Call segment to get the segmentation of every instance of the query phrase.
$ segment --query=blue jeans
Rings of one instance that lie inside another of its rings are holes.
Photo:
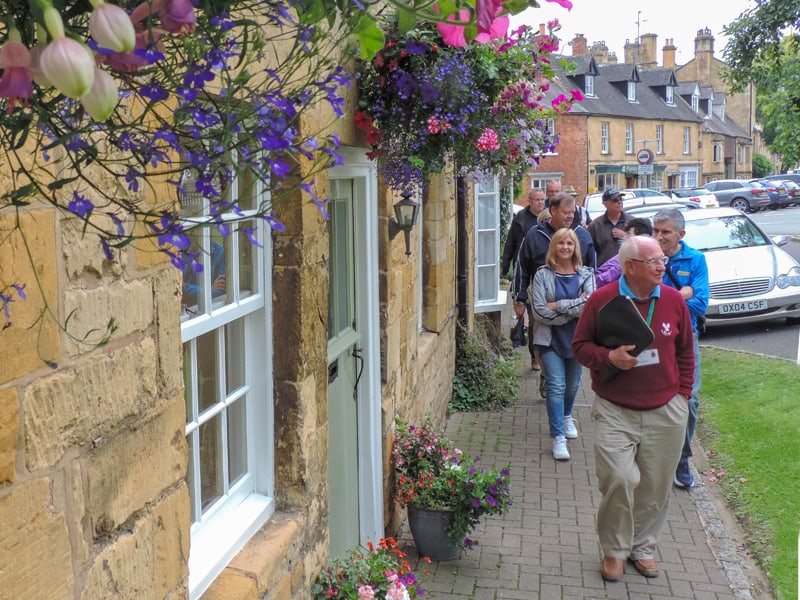
[[[549,347],[539,346],[540,356],[544,369],[546,396],[546,405],[549,423],[550,437],[564,436],[564,417],[572,414],[573,407],[580,383],[582,368],[575,358],[565,358],[560,356]]]
[[[694,366],[694,379],[691,396],[688,403],[689,413],[687,423],[685,442],[682,451],[679,465],[688,463],[688,458],[692,456],[692,452],[690,444],[696,427],[699,409],[699,394],[701,382],[699,339],[696,332],[693,337],[695,363]]]

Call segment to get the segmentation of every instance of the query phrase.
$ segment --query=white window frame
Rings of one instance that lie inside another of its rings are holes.
[[[699,95],[695,94],[692,94],[691,99],[691,105],[692,109],[695,113],[699,112]]]
[[[715,142],[713,145],[713,162],[718,163],[722,162],[723,156],[723,144],[720,142]]]
[[[660,124],[656,126],[656,153],[660,155],[664,153],[664,126]]]
[[[544,124],[548,132],[552,135],[556,135],[556,122],[555,118],[551,117],[545,120]],[[558,145],[556,145],[556,150],[546,152],[542,155],[549,156],[558,156]]]
[[[666,103],[669,105],[674,105],[674,88],[671,86],[667,86],[666,89]]]
[[[744,161],[744,146],[741,144],[737,144],[736,149],[736,153],[737,163],[742,164]]]
[[[253,290],[248,294],[240,294],[238,276],[239,244],[250,242],[233,233],[227,239],[232,267],[226,274],[228,288],[232,290],[222,302],[211,302],[210,273],[203,270],[206,311],[184,317],[181,324],[181,337],[189,364],[185,365],[192,383],[199,379],[197,341],[202,335],[215,335],[219,358],[216,365],[218,402],[200,412],[196,384],[187,389],[187,421],[185,429],[188,445],[190,465],[200,463],[200,428],[203,423],[219,418],[221,432],[218,439],[221,450],[217,464],[222,473],[223,493],[206,507],[202,506],[200,477],[187,478],[192,509],[191,542],[189,558],[189,597],[193,600],[200,597],[233,558],[274,512],[274,429],[272,355],[271,239],[261,218],[254,218],[255,235],[262,247],[252,246]],[[227,390],[225,379],[227,354],[224,346],[232,323],[241,323],[243,372],[244,384],[234,390]],[[232,439],[241,434],[246,441],[246,470],[235,482],[227,482],[228,456],[225,441],[229,434]],[[235,405],[243,402],[245,411],[244,431],[228,432],[228,414]],[[269,192],[260,180],[253,178],[254,207],[270,203]],[[229,189],[230,198],[238,198],[238,170],[233,168],[234,178]],[[206,228],[201,235],[205,245],[210,243],[210,231]],[[222,218],[240,218],[229,215]]]
[[[474,266],[474,313],[495,312],[506,306],[508,293],[500,288],[500,182],[498,177],[493,176],[474,183],[474,233],[475,237]]]
[[[633,123],[626,123],[625,128],[625,133],[626,137],[625,140],[626,154],[633,154],[634,146],[634,132]]]
[[[699,171],[697,167],[680,167],[680,187],[696,187],[698,184],[698,179]]]
[[[601,154],[609,154],[609,122],[603,121],[601,124]]]
[[[627,82],[627,100],[630,102],[636,102],[636,82],[631,80]]]
[[[585,97],[595,97],[595,79],[593,75],[586,75],[585,82]]]
[[[683,140],[683,154],[691,154],[691,145],[690,147],[691,142],[690,129],[689,127],[684,127]]]

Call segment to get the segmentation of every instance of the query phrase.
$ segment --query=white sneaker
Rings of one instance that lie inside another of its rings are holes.
[[[570,455],[567,448],[566,439],[564,436],[556,436],[553,441],[553,457],[557,460],[570,460]]]
[[[571,415],[564,417],[564,427],[565,437],[568,439],[577,439],[579,435],[575,423],[575,421]]]

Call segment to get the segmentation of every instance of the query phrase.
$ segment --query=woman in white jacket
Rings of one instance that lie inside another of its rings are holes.
[[[534,342],[544,366],[546,398],[550,435],[553,440],[553,457],[558,460],[568,460],[570,456],[565,439],[574,439],[579,436],[572,413],[574,403],[580,383],[582,367],[573,356],[571,342],[574,330],[587,298],[595,289],[593,269],[583,266],[578,239],[573,230],[563,227],[552,236],[545,263],[535,274],[532,285],[532,309],[534,321],[533,330]]]

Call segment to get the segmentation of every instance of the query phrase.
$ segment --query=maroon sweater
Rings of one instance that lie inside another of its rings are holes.
[[[677,290],[664,285],[660,285],[660,297],[656,299],[650,325],[656,338],[649,348],[658,350],[659,364],[639,366],[627,371],[621,371],[609,381],[603,381],[599,373],[611,364],[608,357],[610,349],[595,344],[595,327],[598,311],[615,296],[620,294],[618,281],[600,288],[590,296],[583,310],[573,337],[572,346],[577,361],[591,370],[592,388],[597,395],[611,402],[627,408],[642,410],[654,409],[667,404],[678,392],[691,396],[694,367],[693,333],[690,315],[686,304]],[[643,300],[633,299],[642,316],[646,319],[650,304],[650,299]]]

